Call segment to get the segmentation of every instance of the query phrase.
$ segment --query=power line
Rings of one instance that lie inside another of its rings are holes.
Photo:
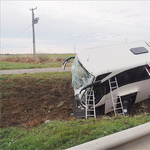
[[[14,39],[23,33],[29,28],[31,27],[31,25],[26,28],[21,32],[15,36],[5,41],[0,42],[1,43],[5,43],[13,39]]]

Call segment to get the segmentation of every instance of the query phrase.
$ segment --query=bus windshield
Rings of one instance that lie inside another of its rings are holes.
[[[71,68],[72,76],[72,85],[74,89],[74,95],[75,95],[79,94],[80,90],[87,85],[91,84],[93,82],[94,78],[94,76],[89,73],[82,65],[79,61],[78,57],[76,56],[74,60]]]

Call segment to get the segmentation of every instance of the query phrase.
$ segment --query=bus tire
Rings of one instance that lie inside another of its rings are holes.
[[[125,100],[122,102],[123,106],[123,111],[125,115],[125,116],[129,114],[130,108],[130,106],[132,101],[129,97],[129,99]]]

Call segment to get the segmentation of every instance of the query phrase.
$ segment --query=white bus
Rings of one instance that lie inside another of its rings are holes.
[[[82,110],[85,106],[85,91],[89,88],[93,88],[94,92],[95,105],[97,113],[101,112],[105,114],[110,112],[114,110],[110,90],[109,80],[116,77],[118,84],[119,91],[119,95],[121,98],[124,109],[128,112],[131,105],[135,104],[150,98],[150,46],[145,42],[135,42],[133,43],[127,43],[119,45],[96,48],[87,49],[80,52],[75,56],[71,69],[72,75],[72,82],[76,104],[78,109],[81,108]],[[69,59],[63,62],[64,67]]]

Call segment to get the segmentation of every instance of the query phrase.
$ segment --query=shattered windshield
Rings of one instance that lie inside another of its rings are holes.
[[[80,90],[87,85],[92,83],[94,78],[94,76],[93,76],[87,71],[86,71],[79,61],[77,55],[74,60],[71,68],[72,76],[72,84],[74,89],[74,93],[75,95],[79,94]]]

